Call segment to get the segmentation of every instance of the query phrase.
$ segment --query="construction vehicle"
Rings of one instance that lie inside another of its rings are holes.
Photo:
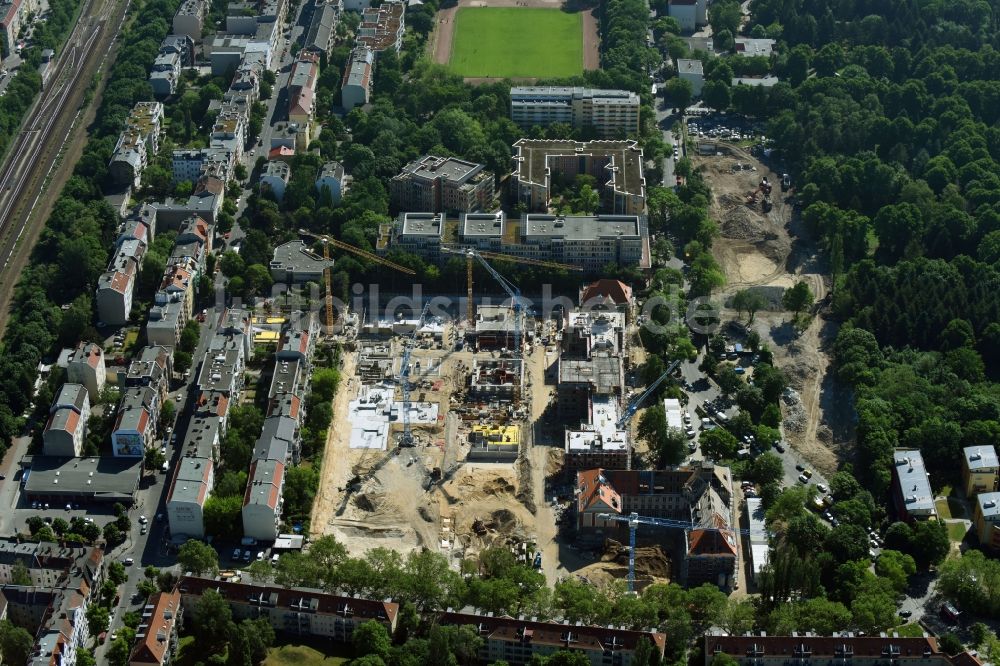
[[[316,234],[300,227],[298,234],[319,240],[323,247],[323,257],[326,264],[324,271],[325,297],[325,331],[327,335],[332,335],[336,318],[334,311],[332,289],[332,280],[331,276],[332,268],[330,261],[329,246],[333,246],[343,250],[410,275],[416,275],[415,271],[390,261],[371,253],[328,236]]]
[[[761,195],[762,209],[765,213],[770,211],[772,204],[770,197],[772,187],[767,178],[763,177],[756,189],[746,194],[746,204],[752,207],[757,203],[758,195]]]
[[[718,527],[713,524],[701,525],[687,521],[640,516],[634,512],[626,516],[617,514],[601,513],[596,516],[600,519],[628,524],[629,530],[629,550],[628,589],[629,593],[634,592],[635,570],[636,534],[637,529],[640,524],[669,529],[682,529],[686,532],[697,529],[723,532],[734,540],[736,534],[751,534],[750,530],[723,528]],[[734,544],[734,550],[739,550],[739,546]]]
[[[499,273],[488,263],[487,259],[499,260],[530,265],[575,271],[583,271],[582,267],[547,261],[518,257],[497,253],[482,251],[470,248],[460,248],[448,246],[442,246],[440,251],[452,254],[463,254],[466,258],[467,286],[467,321],[471,324],[474,320],[473,281],[473,266],[474,260],[478,261],[502,287],[510,297],[515,317],[515,328],[514,335],[515,357],[520,358],[521,354],[520,340],[521,326],[521,312],[522,306],[519,289]]]
[[[641,394],[632,400],[626,407],[621,416],[615,424],[617,430],[621,430],[625,429],[631,419],[645,400],[654,393],[657,389],[674,371],[679,365],[680,361],[675,359],[663,374],[659,377]],[[627,469],[631,469],[631,445],[627,459]]]
[[[399,446],[404,447],[411,447],[415,445],[411,430],[411,422],[410,409],[411,405],[410,396],[412,388],[410,381],[410,360],[412,351],[415,346],[416,336],[423,324],[429,309],[431,301],[427,301],[424,306],[415,324],[411,335],[406,339],[400,373],[401,386],[402,390],[403,432]]]

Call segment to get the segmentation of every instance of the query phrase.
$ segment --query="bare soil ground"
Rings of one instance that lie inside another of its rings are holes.
[[[437,24],[428,41],[427,50],[434,63],[447,65],[450,59],[454,35],[455,17],[458,10],[463,7],[496,7],[557,8],[564,6],[563,0],[459,0],[455,4],[439,10],[436,17]],[[596,14],[596,9],[583,9],[583,66],[585,70],[594,70],[600,67],[600,50],[599,24]],[[494,82],[500,79],[486,78],[466,78],[466,83],[477,84]],[[534,79],[518,79],[517,81],[531,83]]]
[[[715,195],[709,213],[719,224],[721,235],[713,246],[713,253],[726,274],[727,284],[721,295],[723,301],[738,291],[752,287],[786,288],[803,279],[808,282],[819,304],[827,297],[829,279],[819,261],[815,248],[780,188],[780,177],[759,160],[739,148],[727,146],[732,154],[720,157],[693,157],[695,167],[703,169]],[[830,362],[829,351],[837,329],[836,324],[824,319],[821,311],[801,332],[794,328],[791,315],[777,308],[758,312],[752,326],[774,351],[776,364],[785,371],[795,392],[783,405],[785,433],[792,445],[820,470],[828,474],[835,471],[838,460],[848,457],[850,444],[853,440],[853,417],[849,393],[828,372]],[[748,206],[744,198],[766,176],[773,186],[771,211],[764,215],[759,204]],[[733,170],[736,162],[753,167],[757,170]],[[737,318],[736,311],[724,310],[724,319]]]

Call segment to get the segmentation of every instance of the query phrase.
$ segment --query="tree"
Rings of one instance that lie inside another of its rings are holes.
[[[875,564],[875,571],[877,575],[890,581],[896,592],[901,593],[906,589],[909,577],[916,572],[916,565],[912,556],[893,550],[882,550]]]
[[[911,553],[917,566],[923,569],[940,564],[950,552],[950,542],[944,521],[918,521],[912,527]]]
[[[678,78],[673,78],[666,82],[664,89],[665,97],[676,107],[680,109],[684,109],[689,106],[693,97],[693,88],[689,81]]]
[[[637,433],[640,439],[646,442],[650,451],[654,452],[662,465],[676,465],[684,458],[685,441],[684,433],[674,429],[668,428],[664,408],[660,403],[645,410],[639,422]]]
[[[965,649],[964,645],[959,637],[954,632],[948,632],[940,636],[939,640],[939,644],[942,650],[949,655],[955,655],[964,651]]]
[[[733,296],[732,307],[736,309],[738,313],[747,312],[749,317],[749,323],[753,322],[754,316],[757,311],[764,308],[768,305],[768,301],[760,291],[752,289],[746,289],[738,292]]]
[[[729,395],[736,393],[739,388],[743,385],[743,381],[735,371],[734,366],[727,364],[723,364],[716,372],[716,380],[720,389],[724,394]]]
[[[177,560],[183,571],[198,575],[208,573],[215,574],[218,570],[218,554],[211,546],[199,541],[190,539],[178,549]]]
[[[173,368],[176,372],[183,373],[191,368],[192,358],[191,354],[183,351],[177,350],[174,354]]]
[[[756,611],[753,601],[748,599],[738,600],[730,599],[726,605],[719,622],[721,627],[727,631],[730,635],[742,635],[747,632],[753,627],[756,615]]]
[[[11,580],[13,584],[21,586],[30,586],[33,584],[29,569],[23,561],[19,559],[12,565]]]
[[[388,659],[391,646],[391,639],[388,632],[383,624],[373,620],[363,623],[357,627],[352,635],[352,639],[355,655],[359,657],[372,654],[376,655],[384,660]]]
[[[740,442],[731,433],[721,428],[715,428],[711,430],[702,432],[699,439],[700,448],[706,457],[716,461],[723,460],[731,460],[735,458],[737,452],[740,448]]]
[[[793,312],[797,315],[803,311],[813,303],[814,296],[808,284],[804,281],[799,281],[792,287],[786,290],[782,297],[782,303],[785,308]]]
[[[194,606],[192,616],[191,630],[202,653],[207,654],[221,652],[231,633],[232,615],[228,602],[214,589],[206,589]]]
[[[0,653],[4,663],[15,664],[23,664],[27,663],[34,647],[34,638],[27,630],[13,625],[9,620],[5,619],[0,622]]]
[[[161,406],[160,419],[160,425],[168,425],[172,424],[176,415],[176,406],[174,402],[166,399]]]
[[[705,104],[710,108],[722,111],[728,109],[731,104],[732,99],[730,83],[721,81],[714,80],[705,82],[702,91],[702,98]]]
[[[776,454],[769,451],[757,457],[753,462],[751,468],[751,474],[754,480],[759,484],[764,485],[776,482],[783,478],[784,472],[782,459]]]
[[[89,605],[87,609],[86,615],[88,623],[88,629],[91,635],[95,636],[107,630],[109,625],[110,617],[108,609],[101,605],[95,603]]]
[[[166,460],[165,455],[158,449],[154,447],[146,450],[144,457],[144,466],[146,470],[155,471],[161,469]]]
[[[121,585],[127,580],[128,576],[123,563],[113,559],[108,566],[108,579],[117,586]]]

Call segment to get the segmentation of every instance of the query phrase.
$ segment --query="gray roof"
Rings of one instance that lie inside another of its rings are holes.
[[[762,77],[734,77],[731,82],[733,86],[741,85],[767,87],[772,87],[780,81],[778,77],[769,75]]]
[[[183,457],[178,467],[168,500],[174,502],[189,502],[201,504],[208,495],[208,489],[202,486],[207,486],[207,477],[211,470],[213,464],[210,458],[190,457]]]
[[[318,179],[331,178],[338,181],[342,181],[343,179],[345,170],[342,164],[336,161],[332,161],[324,164],[319,174]]]
[[[116,430],[140,430],[144,409],[150,417],[154,416],[152,407],[156,397],[155,390],[150,387],[135,387],[127,390],[122,399],[119,406],[119,418]]]
[[[990,522],[996,522],[1000,517],[1000,492],[991,492],[989,493],[980,493],[976,498],[981,512],[986,519]]]
[[[611,393],[622,386],[622,370],[621,359],[616,356],[595,356],[587,360],[572,360],[560,359],[558,367],[558,383],[586,383],[591,385],[597,394]]]
[[[198,414],[191,422],[185,434],[182,444],[182,454],[186,457],[206,458],[212,459],[214,455],[214,447],[221,435],[222,423],[222,418],[218,416]]]
[[[374,52],[368,46],[359,46],[352,50],[348,68],[343,84],[345,87],[350,85],[363,87],[367,87],[371,82],[370,77],[374,59]]]
[[[963,455],[969,470],[972,471],[983,469],[995,469],[1000,467],[1000,460],[993,445],[980,445],[967,447],[963,449]]]
[[[640,102],[638,95],[632,91],[611,89],[597,89],[581,87],[555,86],[513,86],[510,92],[511,102],[520,105],[529,105],[533,102],[539,102],[545,104],[553,102],[562,102],[571,103],[573,99],[589,99],[596,103],[606,105],[615,105],[638,106]]]
[[[494,213],[467,213],[462,216],[461,229],[461,235],[464,237],[480,237],[485,238],[502,236],[504,230],[506,225],[506,215],[503,211]]]
[[[440,237],[443,233],[445,216],[441,214],[417,212],[419,213],[403,213],[401,216],[401,234],[409,236]]]
[[[408,176],[428,181],[438,179],[454,183],[464,183],[473,178],[484,169],[484,165],[452,157],[442,157],[427,155],[406,165],[397,178]]]
[[[894,450],[894,466],[899,485],[899,489],[907,512],[934,512],[935,508],[933,495],[922,456],[919,450],[898,449]]]
[[[282,416],[273,416],[265,419],[260,437],[255,444],[252,460],[274,460],[285,462],[289,454],[291,445],[295,440],[296,423],[293,419]]]
[[[618,238],[641,238],[640,217],[633,215],[563,216],[540,214],[529,214],[525,216],[524,233],[526,240],[543,237],[560,238],[567,240],[595,240],[601,238],[613,239]]]
[[[326,51],[330,46],[337,21],[337,10],[333,5],[325,4],[316,7],[304,43],[304,48],[320,51]]]
[[[700,60],[692,59],[677,59],[677,69],[678,73],[689,74],[694,74],[703,75],[703,64]]]
[[[272,487],[277,483],[280,484],[284,473],[284,461],[268,460],[258,460],[252,464],[252,472],[248,484],[244,505],[270,505]],[[280,495],[276,500],[280,501]]]
[[[53,408],[60,407],[70,407],[82,412],[84,406],[89,396],[86,388],[82,384],[70,383],[64,383],[53,403]]]
[[[289,358],[282,358],[277,360],[269,391],[269,398],[272,398],[282,393],[300,394],[303,380],[301,359],[292,357]]]
[[[137,488],[143,462],[141,458],[118,458],[110,456],[79,458],[68,458],[44,456],[25,457],[24,462],[30,465],[31,471],[24,489],[29,496],[34,495],[88,497],[110,501],[131,499]]]
[[[334,264],[334,260],[327,261],[307,248],[306,244],[300,240],[294,240],[275,247],[270,267],[274,269],[281,269],[293,271],[320,272],[325,268]]]

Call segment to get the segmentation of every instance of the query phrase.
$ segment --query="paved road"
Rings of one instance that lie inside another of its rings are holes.
[[[656,122],[662,133],[664,143],[669,146],[673,146],[677,145],[678,151],[678,158],[684,156],[684,149],[683,142],[679,142],[675,143],[671,128],[678,117],[668,113],[673,110],[666,106],[663,100],[658,100],[655,109]],[[674,187],[676,183],[674,173],[675,160],[673,156],[669,156],[664,159],[662,183],[664,187]]]

